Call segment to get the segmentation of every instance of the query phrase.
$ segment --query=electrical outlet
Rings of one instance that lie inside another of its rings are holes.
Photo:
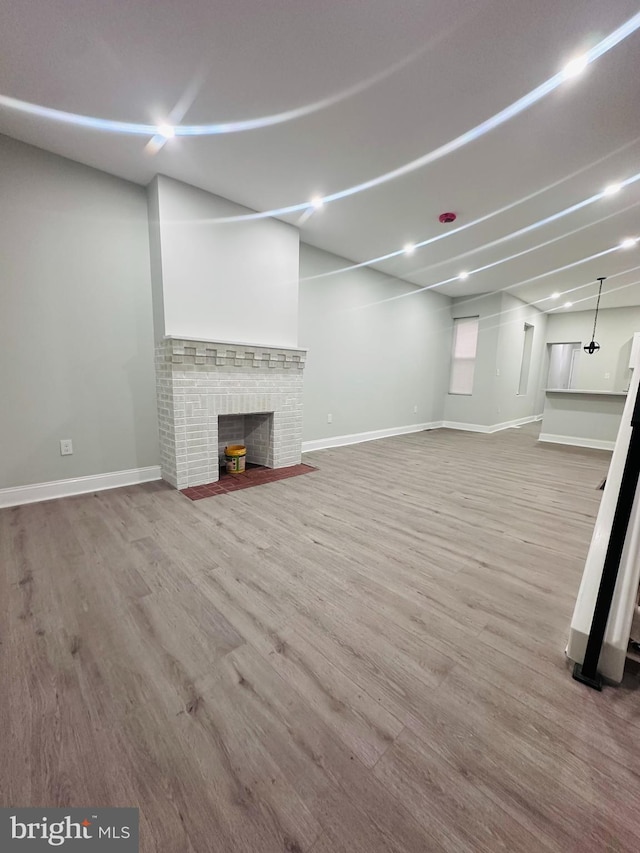
[[[499,377],[500,375],[500,369],[497,369],[496,372],[496,376]]]
[[[73,455],[73,447],[71,439],[60,440],[60,453],[62,456],[69,455]]]
[[[415,404],[413,410],[414,414],[417,414],[418,410],[418,406],[416,405]]]
[[[610,379],[610,374],[611,373],[607,372],[604,374],[604,378],[606,379]]]
[[[330,424],[332,423],[332,414],[327,414],[327,423]]]

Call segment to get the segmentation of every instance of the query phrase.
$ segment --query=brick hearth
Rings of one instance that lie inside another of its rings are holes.
[[[178,490],[218,481],[218,418],[223,415],[248,415],[273,414],[271,419],[256,419],[265,425],[256,445],[263,457],[255,460],[275,469],[297,465],[301,461],[303,372],[306,356],[305,350],[182,339],[167,337],[156,346],[156,372],[162,477]]]

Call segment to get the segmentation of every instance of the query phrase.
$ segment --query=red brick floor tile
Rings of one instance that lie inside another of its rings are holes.
[[[188,488],[180,491],[184,495],[191,500],[198,500],[208,497],[229,493],[264,484],[277,482],[281,480],[312,472],[318,469],[306,464],[301,464],[285,468],[272,469],[261,466],[251,466],[243,474],[231,475],[225,472],[221,476],[218,482]]]

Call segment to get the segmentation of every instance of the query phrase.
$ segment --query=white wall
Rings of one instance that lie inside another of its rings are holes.
[[[291,347],[297,346],[299,236],[294,227],[272,219],[216,224],[214,219],[250,213],[246,208],[204,191],[163,176],[158,176],[149,188],[149,205],[153,253],[155,294],[161,289],[163,293],[164,328],[160,334]],[[158,221],[159,237],[152,239]],[[156,326],[161,312],[156,308]]]
[[[597,326],[596,339],[602,348],[591,356],[583,352],[582,347],[590,342],[594,318],[594,311],[568,312],[553,312],[548,317],[547,343],[581,341],[581,350],[576,363],[577,375],[573,384],[575,388],[590,390],[627,390],[631,376],[628,366],[633,333],[640,330],[640,307],[600,309]]]
[[[627,396],[621,393],[614,395],[604,391],[602,395],[571,390],[567,392],[546,393],[546,403],[544,409],[540,440],[613,450]]]
[[[313,440],[442,420],[449,371],[451,340],[450,298],[432,292],[417,293],[414,286],[366,268],[308,281],[303,279],[348,265],[348,261],[303,244],[300,248],[300,345],[310,349],[304,379],[304,441]],[[416,294],[388,302],[382,301],[405,293]],[[333,414],[333,424],[327,424],[327,414]]]
[[[146,194],[145,189],[0,135],[0,386],[2,393],[0,416],[0,488],[157,465],[158,453]],[[75,455],[60,457],[59,439],[72,438]]]
[[[290,346],[298,345],[298,235],[295,228],[273,220],[213,227],[209,219],[245,211],[237,205],[162,176],[147,190],[5,137],[0,137],[0,258],[0,383],[3,394],[0,421],[0,442],[11,451],[0,455],[0,488],[155,465],[158,459],[153,350],[152,278],[157,293],[155,321],[159,333]],[[299,345],[311,349],[305,376],[305,440],[309,441],[441,421],[489,425],[537,413],[535,363],[540,363],[542,314],[503,293],[453,301],[435,292],[417,293],[412,285],[364,268],[309,281],[303,279],[344,266],[346,261],[306,245],[300,251]],[[583,366],[581,387],[624,388],[628,379],[627,364],[632,333],[640,328],[640,308],[602,310],[597,336],[604,349]],[[448,396],[452,316],[481,315],[476,379],[473,397]],[[552,315],[547,340],[588,340],[593,312]],[[536,324],[532,373],[526,400],[517,398],[523,322]],[[72,438],[75,455],[61,458],[58,441]],[[611,371],[610,383],[595,374]]]
[[[444,420],[451,423],[470,424],[481,426],[492,426],[541,414],[544,402],[540,389],[542,365],[544,361],[546,316],[537,309],[506,293],[494,293],[473,297],[462,297],[454,300],[451,309],[452,318],[479,316],[478,346],[472,395],[457,395],[447,393],[444,408]],[[534,327],[530,372],[526,394],[518,394],[523,351],[525,322]]]
[[[157,340],[161,340],[165,334],[165,323],[162,260],[162,250],[160,220],[159,193],[159,182],[156,177],[149,185],[147,189],[149,241],[150,251],[150,269],[152,289],[153,317],[154,335]]]

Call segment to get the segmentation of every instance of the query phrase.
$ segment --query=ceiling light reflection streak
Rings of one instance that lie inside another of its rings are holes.
[[[493,266],[515,259],[569,237],[624,213],[638,206],[640,200],[626,207],[608,214],[603,217],[572,230],[494,262]],[[483,245],[456,256],[444,259],[436,263],[409,271],[406,275],[413,275],[447,264],[456,262],[486,248],[489,248],[511,239],[515,236],[519,236],[519,232],[514,232],[495,241]],[[483,271],[492,265],[479,268],[477,271]]]
[[[556,89],[568,79],[567,72],[561,70],[525,95],[488,119],[457,137],[418,158],[395,169],[364,182],[324,196],[325,203],[339,200],[379,186],[420,169],[454,152],[500,126],[531,107]],[[584,60],[587,65],[599,58],[637,30],[640,26],[640,11],[630,19],[584,54]],[[307,201],[262,212],[217,219],[211,221],[220,222],[249,220],[282,215],[300,210],[309,205]]]
[[[298,220],[295,224],[295,227],[300,228],[307,222],[316,211],[316,208],[311,205],[302,212]]]
[[[264,128],[301,118],[335,105],[370,88],[408,65],[448,35],[446,30],[415,51],[380,72],[341,91],[306,105],[271,115],[243,120],[193,125],[175,124],[175,136],[210,136],[241,132]],[[68,112],[24,101],[5,95],[0,95],[0,105],[9,109],[42,118],[83,128],[112,133],[156,137],[160,126],[152,124],[118,121]],[[199,71],[184,95],[189,98],[190,90],[195,86],[199,87],[203,81],[203,72]]]
[[[184,117],[195,101],[210,72],[210,69],[203,60],[194,74],[172,110],[168,113],[166,121],[173,128],[175,138],[175,126],[179,125]],[[144,149],[145,153],[154,155],[162,149],[167,141],[167,136],[158,133],[148,141]],[[160,131],[160,124],[156,128]]]
[[[601,158],[538,190],[472,221],[415,244],[416,249],[422,248],[452,236],[491,219],[539,196],[591,169],[628,148],[638,143],[640,136]],[[365,267],[405,255],[403,248],[376,257],[323,273],[300,278],[300,281],[309,281],[331,276]],[[533,230],[571,213],[610,194],[604,190],[603,191],[559,213],[554,215],[554,219],[548,219],[540,220],[527,227]],[[619,184],[620,188],[640,180],[640,172],[625,181]],[[518,231],[499,239],[505,241],[522,233]],[[430,267],[423,267],[411,272],[417,272]],[[211,220],[201,222],[208,225]],[[479,249],[488,247],[484,244]],[[466,254],[479,250],[475,249]],[[456,257],[463,258],[464,254]]]
[[[512,313],[520,313],[523,306],[519,305],[497,313],[482,316],[483,322],[497,319],[498,323],[485,327],[489,330],[497,328],[509,322],[505,317]],[[594,286],[593,279],[589,282],[564,291],[560,295],[567,296],[580,290]],[[640,266],[636,266],[607,277],[607,281],[638,270]],[[640,280],[609,289],[604,294],[615,292],[640,283]],[[545,310],[541,312],[547,314],[552,313],[560,313],[567,308],[562,304]],[[469,304],[484,298],[487,294],[479,294],[457,304]],[[572,305],[598,298],[596,293],[589,296],[573,300]],[[526,303],[535,307],[541,303],[547,301],[548,297],[543,298]],[[499,290],[494,293],[501,293],[505,290]]]
[[[607,249],[566,265],[554,269],[522,281],[496,292],[506,292],[529,283],[566,270],[617,251],[621,248],[617,245]],[[459,280],[458,275],[453,276],[453,277],[395,296],[357,306],[347,310],[357,310],[399,300],[404,298],[413,296],[422,292],[429,291]],[[484,266],[469,271],[469,276],[490,268],[494,267],[504,261],[500,260]]]
[[[541,100],[567,80],[567,72],[561,70],[534,89],[490,118],[452,140],[424,155],[391,171],[361,183],[325,196],[324,202],[336,201],[378,186],[422,168],[455,151],[503,124]],[[333,105],[366,89],[405,65],[427,48],[424,47],[384,71],[337,94],[305,106],[273,115],[254,119],[201,125],[175,125],[175,136],[209,136],[258,129],[293,120]],[[72,113],[23,101],[6,95],[0,95],[0,106],[42,118],[95,130],[116,133],[141,135],[163,139],[156,124],[143,124],[105,119]],[[590,64],[631,35],[640,27],[640,11],[584,54],[584,63]],[[216,219],[211,222],[243,221],[283,215],[303,210],[309,206],[308,200],[295,204],[260,212]]]
[[[623,290],[630,287],[640,285],[640,279],[633,282],[613,288],[609,288],[603,291],[603,296]],[[595,293],[590,296],[585,297],[573,301],[572,306],[588,301],[597,299],[597,293]],[[563,306],[558,306],[552,309],[543,313],[551,313],[551,310],[555,312]],[[593,287],[593,282],[591,284]]]
[[[561,292],[561,296],[569,296],[572,294],[585,288],[595,286],[593,279],[587,283],[570,288]],[[618,277],[640,270],[640,265],[638,266],[632,267],[612,275],[607,276],[607,281],[610,281]],[[546,310],[545,313],[549,313],[563,307],[555,305]],[[539,303],[546,301],[545,299],[541,299],[531,303],[532,304],[536,305]],[[583,301],[586,299],[595,298],[595,294],[593,297],[586,297],[583,299],[574,300],[578,302]]]
[[[521,311],[522,306],[517,306],[500,312],[484,316],[482,321],[503,318],[509,314]],[[561,292],[557,296],[567,296],[578,291],[595,286],[591,278],[586,284],[579,285]],[[620,271],[607,277],[608,281],[640,270],[640,265]],[[471,304],[486,297],[486,293],[470,296],[466,301],[457,304]],[[434,309],[433,314],[445,314],[450,316],[450,309],[449,305]],[[389,300],[383,300],[366,306],[357,306],[353,308],[343,309],[340,313],[353,311],[365,307],[371,307]],[[548,301],[548,296],[528,303],[535,307],[539,304]],[[541,312],[546,313],[564,310],[562,304]],[[610,290],[608,292],[624,289],[640,282],[636,281]],[[590,296],[575,300],[576,303],[596,299],[596,293]],[[502,289],[494,292],[501,293]],[[490,328],[496,328],[497,324]]]
[[[546,278],[550,275],[568,270],[580,265],[607,255],[618,250],[620,246],[616,245],[602,251],[565,265],[561,267],[537,275],[501,289],[504,292],[509,292],[524,285]]]
[[[508,313],[517,312],[520,314],[522,306],[518,306],[498,314],[487,315],[481,319],[486,320],[492,320],[505,317]],[[604,295],[617,292],[640,284],[640,280],[613,288],[604,291]],[[597,299],[597,292],[591,295],[571,302],[571,307],[584,302]],[[500,319],[498,322],[486,327],[486,330],[492,330],[507,325],[510,320]],[[548,314],[552,312],[557,314],[567,310],[567,306],[563,304],[541,313]],[[594,286],[593,281],[586,285],[580,287]],[[538,302],[528,303],[535,306]]]

